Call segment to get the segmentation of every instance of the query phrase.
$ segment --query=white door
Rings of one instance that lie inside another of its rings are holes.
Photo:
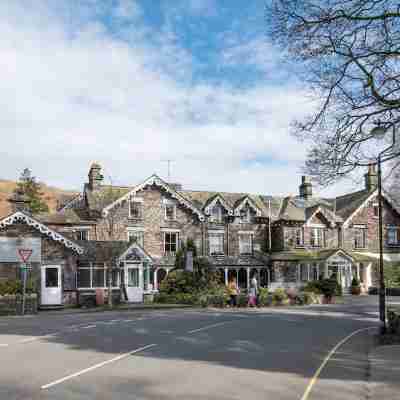
[[[141,284],[142,278],[141,267],[140,269],[138,265],[132,266],[127,265],[126,267],[125,278],[126,282],[125,283],[127,292],[128,302],[143,302],[143,285]]]
[[[47,266],[43,266],[41,270],[41,305],[61,305],[62,303],[61,273],[61,267],[58,265],[49,265]]]

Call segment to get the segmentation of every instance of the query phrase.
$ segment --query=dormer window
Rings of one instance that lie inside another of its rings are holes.
[[[172,221],[176,219],[176,206],[173,204],[165,204],[165,219],[169,221]]]
[[[243,223],[251,223],[251,211],[249,207],[243,208],[245,209],[240,210],[240,222]]]
[[[129,204],[129,217],[133,219],[142,219],[143,213],[142,202],[141,202],[137,200],[131,200]]]
[[[211,215],[213,223],[214,222],[221,223],[222,221],[222,208],[221,206],[217,204],[218,205],[213,206],[211,210]]]

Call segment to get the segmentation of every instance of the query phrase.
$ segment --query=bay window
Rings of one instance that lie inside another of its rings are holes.
[[[312,228],[311,231],[310,243],[312,247],[324,247],[325,245],[325,232],[324,228]]]

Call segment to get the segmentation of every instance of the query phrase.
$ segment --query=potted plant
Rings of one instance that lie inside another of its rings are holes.
[[[351,294],[354,295],[360,295],[361,291],[361,287],[360,283],[356,277],[355,276],[352,280],[351,287]]]

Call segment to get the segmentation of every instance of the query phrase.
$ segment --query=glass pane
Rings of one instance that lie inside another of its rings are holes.
[[[131,287],[139,287],[139,272],[138,268],[129,268],[128,271],[128,286]]]
[[[88,269],[78,269],[78,288],[86,288],[91,287],[90,278],[90,270]]]
[[[45,277],[45,286],[48,287],[58,287],[58,268],[46,268]]]
[[[93,269],[93,287],[103,287],[105,286],[104,275],[104,269]]]

